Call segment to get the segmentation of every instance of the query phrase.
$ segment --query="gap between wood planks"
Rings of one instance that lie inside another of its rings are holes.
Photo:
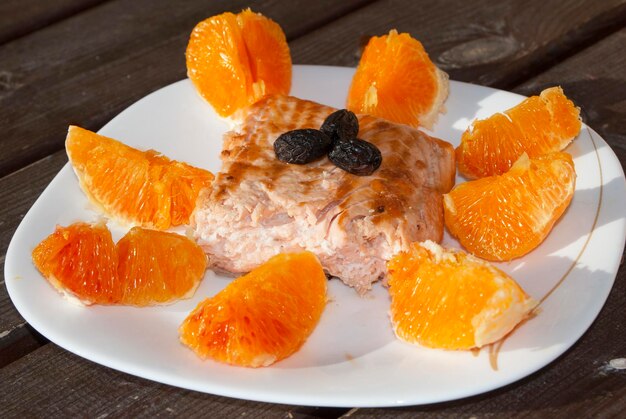
[[[328,16],[322,20],[315,26],[303,27],[302,29],[293,32],[292,36],[287,39],[288,42],[291,42],[313,31],[329,24],[330,23],[354,12],[380,0],[365,0],[364,2],[354,6],[346,9],[343,13],[336,13]]]
[[[16,29],[11,32],[4,35],[0,34],[0,46],[28,35],[36,31],[64,20],[96,7],[111,0],[85,0],[84,3],[78,3],[74,5],[68,5],[66,9],[45,13],[41,13],[35,16],[29,16],[28,20],[30,24],[26,24],[20,29]],[[292,38],[295,39],[306,34],[339,18],[344,15],[348,14],[379,0],[365,0],[362,4],[347,8],[345,12],[341,14],[330,15],[314,27],[309,27],[303,26],[301,30],[294,32]]]
[[[6,2],[0,6],[0,12],[10,14],[9,8],[15,7],[15,3],[20,3],[18,7],[22,10],[26,9],[22,14],[21,19],[18,18],[18,23],[23,25],[20,27],[10,28],[6,33],[0,33],[0,46],[15,40],[63,20],[100,5],[109,0],[88,0],[72,2],[67,2],[56,10],[47,12],[37,11],[33,11],[28,2],[25,4],[21,1],[13,0],[13,5],[7,0],[2,0]],[[44,8],[48,7],[47,2],[42,2],[34,7]]]
[[[566,37],[563,41],[565,46],[557,44],[545,47],[545,55],[547,59],[530,64],[524,71],[518,72],[519,76],[515,78],[511,78],[498,87],[505,90],[512,90],[546,71],[557,64],[564,61],[621,30],[626,26],[626,3],[619,8],[609,12],[613,17],[610,24],[598,28],[585,37],[583,31],[578,31]],[[595,20],[603,21],[597,16]]]

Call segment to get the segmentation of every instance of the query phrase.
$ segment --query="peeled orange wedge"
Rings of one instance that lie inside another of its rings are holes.
[[[444,213],[445,225],[466,249],[476,256],[493,261],[504,261],[523,256],[538,246],[546,237],[568,206],[574,195],[576,176],[573,160],[569,154],[562,152],[557,152],[531,159],[526,154],[522,155],[509,171],[502,175],[488,177],[460,184],[444,197]]]
[[[183,298],[188,298],[193,294],[204,274],[207,259],[201,248],[188,238],[177,234],[143,229],[139,227],[133,228],[115,245],[105,224],[76,223],[66,227],[59,227],[33,250],[32,257],[34,264],[55,288],[67,296],[84,304],[114,304],[144,306],[167,303]]]
[[[449,87],[448,76],[433,64],[421,43],[406,33],[398,34],[397,30],[391,30],[388,35],[371,38],[363,53],[349,89],[347,104],[347,108],[356,113],[364,113],[414,127],[421,126],[431,129],[443,108],[443,104],[448,94]]]
[[[218,294],[201,302],[189,315],[179,328],[181,341],[200,356],[239,366],[254,367],[268,366],[291,355],[299,349],[317,325],[326,304],[326,277],[320,263],[314,254],[307,252],[277,255],[246,275],[236,279]]]
[[[262,15],[247,9],[238,14],[226,13],[209,18],[197,24],[191,34],[186,52],[186,59],[188,76],[201,96],[210,103],[220,116],[226,117],[258,100],[266,94],[288,94],[291,87],[292,66],[290,52],[284,33],[278,24]]]
[[[462,135],[460,146],[456,150],[456,156],[459,172],[470,179],[501,174],[507,171],[524,152],[532,158],[548,153],[562,150],[577,136],[581,129],[580,110],[564,94],[560,86],[543,90],[540,95],[528,98],[518,105],[502,113],[497,113],[486,119],[475,121]]]
[[[488,263],[463,252],[447,250],[433,242],[413,243],[409,251],[398,254],[388,262],[389,290],[391,297],[390,317],[396,336],[406,342],[441,349],[471,349],[492,343],[502,338],[527,316],[536,304],[511,277]]]
[[[159,229],[166,229],[173,226],[189,223],[189,216],[194,209],[198,195],[202,189],[210,185],[214,177],[210,172],[194,167],[182,162],[173,161],[153,150],[143,152],[125,145],[113,139],[105,137],[76,126],[70,126],[66,140],[66,151],[83,190],[93,203],[100,207],[106,215],[128,224]]]

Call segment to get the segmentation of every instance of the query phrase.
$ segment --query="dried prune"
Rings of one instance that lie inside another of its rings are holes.
[[[366,141],[359,139],[354,139],[336,142],[328,156],[331,162],[340,168],[350,173],[361,176],[369,175],[379,168],[382,162],[382,155],[378,148],[374,145]]]
[[[289,131],[280,135],[273,144],[275,153],[278,159],[286,163],[299,164],[306,164],[318,159],[327,154],[332,145],[331,139],[324,133],[319,130],[313,129],[296,129],[298,130]]]
[[[345,109],[344,109],[331,113],[325,120],[320,128],[320,130],[329,136],[334,143],[341,140],[347,140],[354,139],[358,136],[359,126],[358,119],[354,113]]]

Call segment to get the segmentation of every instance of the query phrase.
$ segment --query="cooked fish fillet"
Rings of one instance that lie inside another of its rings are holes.
[[[372,283],[384,276],[386,261],[399,251],[407,249],[411,242],[426,240],[440,241],[443,233],[442,194],[448,192],[454,184],[455,171],[454,150],[451,145],[410,127],[365,115],[359,115],[359,137],[376,145],[384,156],[380,168],[369,176],[355,176],[336,167],[326,157],[306,165],[294,165],[281,162],[274,156],[273,143],[280,134],[290,130],[304,128],[319,128],[326,117],[336,109],[289,96],[269,96],[249,107],[242,125],[225,135],[222,154],[223,166],[210,188],[201,193],[191,221],[196,237],[209,256],[209,264],[215,269],[238,273],[249,271],[277,253],[306,250],[314,252],[328,273],[338,277],[361,293],[370,289]]]

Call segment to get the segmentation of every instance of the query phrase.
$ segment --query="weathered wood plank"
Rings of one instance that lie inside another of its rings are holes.
[[[5,351],[14,351],[11,347],[16,338],[12,335],[25,332],[21,326],[25,323],[15,308],[8,295],[4,279],[4,260],[6,252],[14,232],[28,210],[50,182],[67,161],[66,152],[59,152],[0,179],[0,202],[5,203],[0,209],[0,320],[0,356],[4,357]]]
[[[29,328],[24,326],[25,322],[13,305],[8,295],[5,283],[4,272],[5,255],[12,236],[25,214],[62,166],[68,161],[64,152],[59,152],[1,179],[0,180],[0,202],[6,203],[0,209],[0,366],[7,364],[36,348],[42,339]]]
[[[68,123],[73,123],[92,129],[97,129],[127,106],[154,90],[185,77],[184,53],[189,34],[196,23],[207,17],[227,10],[238,11],[248,6],[276,20],[284,29],[288,37],[302,34],[369,1],[355,0],[336,2],[329,0],[300,3],[288,2],[284,3],[238,0],[172,2],[165,0],[114,0],[0,47],[0,73],[5,80],[0,85],[0,130],[3,134],[0,140],[0,177],[61,149]]]
[[[4,43],[37,30],[41,28],[63,19],[106,1],[107,0],[57,0],[51,2],[36,0],[3,0],[0,4],[0,44]]]
[[[52,344],[48,344],[25,357],[0,370],[0,403],[4,417],[95,417],[115,416],[134,417],[188,417],[193,416],[271,418],[278,417],[301,418],[328,418],[340,416],[346,409],[303,407],[261,403],[216,396],[171,387],[132,376],[95,364],[72,354]]]
[[[579,417],[621,417],[626,410],[626,372],[610,366],[610,360],[626,357],[626,318],[623,311],[626,306],[626,264],[623,257],[613,288],[605,306],[596,321],[579,342],[558,360],[532,376],[504,388],[482,395],[449,403],[401,409],[361,409],[351,414],[353,418],[379,417],[386,418],[404,418],[413,417],[417,414],[427,417],[455,416],[498,417],[531,417],[544,416],[564,418]],[[626,28],[515,88],[517,92],[528,95],[535,94],[547,86],[561,85],[565,91],[582,109],[585,121],[603,136],[616,152],[624,169],[626,166],[626,89],[623,69],[626,65],[626,56],[622,53],[626,42]]]
[[[0,333],[0,369],[9,364],[49,342],[46,338],[41,335],[28,324],[24,321],[12,328]],[[2,292],[6,295],[6,289]]]
[[[371,36],[384,34],[394,27],[401,32],[408,32],[421,41],[433,60],[454,79],[503,88],[525,77],[537,68],[552,63],[561,56],[576,50],[581,42],[588,42],[598,34],[623,26],[626,21],[626,2],[619,0],[596,2],[573,0],[548,3],[542,0],[499,2],[484,0],[473,2],[462,2],[451,0],[432,2],[416,2],[408,0],[391,0],[377,2],[292,42],[292,53],[297,63],[355,66],[359,61],[362,44]]]

